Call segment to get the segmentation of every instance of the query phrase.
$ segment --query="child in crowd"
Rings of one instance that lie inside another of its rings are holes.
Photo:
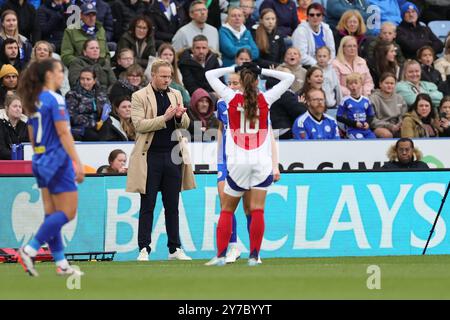
[[[350,96],[344,97],[338,108],[337,115],[337,120],[345,124],[347,128],[347,136],[351,139],[371,139],[376,138],[375,134],[369,129],[369,124],[374,116],[375,115],[369,99],[361,95],[362,83],[362,76],[358,73],[350,73],[346,79],[346,85],[350,91]]]
[[[330,109],[336,109],[338,104],[341,100],[342,94],[338,78],[334,69],[331,64],[331,51],[329,47],[323,46],[316,51],[316,55],[317,65],[322,69],[323,73],[323,81],[322,88],[326,94],[326,105],[328,109],[327,114]]]
[[[417,55],[417,60],[420,62],[422,71],[421,74],[421,80],[430,82],[435,83],[438,87],[442,80],[442,77],[439,71],[435,69],[433,65],[434,61],[435,55],[434,49],[430,46],[424,46],[418,50]]]
[[[284,63],[279,66],[276,70],[281,70],[284,68],[288,68],[295,77],[294,81],[290,88],[294,93],[299,93],[303,87],[307,70],[302,67],[301,62],[301,54],[299,48],[291,47],[286,50],[284,57]]]
[[[401,65],[405,62],[405,58],[399,45],[395,41],[397,35],[396,30],[396,25],[391,22],[384,22],[381,27],[380,33],[369,45],[367,49],[367,57],[369,61],[373,63],[374,56],[375,52],[375,48],[380,41],[384,41],[388,43],[392,43],[396,49],[396,58],[399,65]]]

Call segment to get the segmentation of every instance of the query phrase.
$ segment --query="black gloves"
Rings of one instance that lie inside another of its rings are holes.
[[[245,69],[247,69],[251,71],[257,75],[260,75],[262,70],[256,63],[252,62],[244,62],[242,65],[238,66],[235,67],[235,72],[239,72]]]

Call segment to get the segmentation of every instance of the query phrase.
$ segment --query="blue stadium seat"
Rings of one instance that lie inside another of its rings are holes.
[[[443,20],[439,21],[433,21],[429,22],[428,26],[433,32],[436,36],[444,42],[446,38],[450,31],[450,20]]]

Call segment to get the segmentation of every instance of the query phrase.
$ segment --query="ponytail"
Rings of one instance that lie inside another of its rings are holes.
[[[253,123],[257,117],[257,112],[258,108],[257,103],[257,89],[256,85],[257,75],[249,69],[244,69],[240,72],[241,82],[243,87],[244,97],[244,105],[245,115],[248,120]]]
[[[35,62],[31,63],[21,75],[17,90],[17,94],[21,99],[24,112],[27,116],[30,116],[37,111],[37,104],[39,95],[43,89],[45,82],[46,73],[49,71],[53,71],[56,63],[61,63],[60,61],[50,58],[49,59],[45,59],[39,62]]]

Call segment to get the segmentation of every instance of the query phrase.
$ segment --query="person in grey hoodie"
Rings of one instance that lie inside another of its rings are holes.
[[[369,98],[374,107],[375,116],[371,123],[371,127],[375,134],[379,138],[388,138],[399,137],[402,123],[401,123],[403,115],[407,112],[407,105],[403,97],[395,92],[396,79],[394,74],[388,72],[381,74],[380,81],[380,89],[376,89]]]

